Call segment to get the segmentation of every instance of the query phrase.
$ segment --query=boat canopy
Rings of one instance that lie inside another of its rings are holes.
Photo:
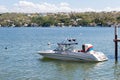
[[[60,45],[77,45],[78,43],[77,44],[76,39],[69,39],[65,40],[62,42],[57,44]]]
[[[58,44],[58,48],[54,50],[65,51],[69,51],[70,49],[70,51],[74,50],[76,44],[77,45],[78,44],[76,40],[77,39],[69,39],[65,40],[63,42],[59,43]]]

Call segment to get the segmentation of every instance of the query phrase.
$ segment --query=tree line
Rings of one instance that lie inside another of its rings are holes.
[[[116,23],[120,23],[120,12],[112,11],[114,12],[84,12],[78,13],[74,12],[66,13],[63,12],[59,13],[1,13],[0,16],[0,26],[3,27],[25,27],[23,26],[28,27],[58,27],[67,26],[65,27],[72,26],[77,26],[75,27],[84,26],[103,26],[101,27],[109,26],[109,27],[115,24]]]

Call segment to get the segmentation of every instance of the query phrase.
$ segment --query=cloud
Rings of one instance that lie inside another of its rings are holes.
[[[65,2],[62,2],[58,4],[54,4],[46,3],[46,2],[39,4],[41,3],[36,3],[25,1],[19,1],[18,3],[14,4],[14,8],[15,7],[13,10],[17,12],[31,13],[35,12],[33,13],[38,12],[36,13],[46,12],[80,12],[91,11],[95,11],[95,10],[91,8],[79,9],[75,9],[70,6],[71,5]]]
[[[15,6],[22,7],[35,7],[35,4],[31,2],[23,1],[19,1],[18,3],[14,4]]]
[[[55,11],[59,8],[54,4],[52,4],[44,2],[45,3],[39,4],[36,6],[36,10],[37,8],[39,12],[57,12]]]
[[[69,3],[63,2],[62,2],[58,4],[53,4],[45,2],[41,3],[35,3],[28,1],[23,0],[19,1],[17,3],[13,4],[11,8],[8,7],[8,9],[6,6],[2,6],[1,4],[0,8],[0,12],[14,12],[29,13],[40,13],[51,12],[55,13],[56,12],[84,12],[88,11],[86,12],[92,11],[96,12],[107,11],[120,11],[120,7],[116,8],[107,7],[103,9],[99,10],[98,9],[94,9],[87,7],[89,8],[82,8],[84,9],[80,8],[76,8],[72,7]]]
[[[79,9],[79,12],[96,12],[96,10],[91,8],[86,8],[82,9]]]
[[[120,6],[119,8],[115,8],[107,7],[102,11],[120,11]]]
[[[17,12],[31,13],[36,12],[68,12],[72,11],[72,8],[70,8],[69,4],[64,2],[61,3],[56,5],[54,4],[46,3],[46,2],[39,4],[41,3],[36,3],[25,1],[19,1],[18,3],[14,4],[14,9],[13,10]]]
[[[13,12],[21,12],[28,13],[37,12],[37,10],[38,4],[36,4],[32,2],[24,1],[19,1],[19,2],[15,4],[14,3]],[[12,10],[11,11],[12,13]]]
[[[67,6],[65,7],[69,6],[69,4],[65,2],[60,3],[60,6]]]
[[[8,10],[5,6],[0,5],[0,13],[5,12],[9,11]]]

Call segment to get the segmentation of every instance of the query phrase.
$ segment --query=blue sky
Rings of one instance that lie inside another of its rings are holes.
[[[24,13],[31,12],[29,13],[38,12],[69,12],[73,11],[78,12],[93,11],[99,11],[97,12],[102,11],[120,11],[120,0],[0,0],[0,12],[26,12]]]

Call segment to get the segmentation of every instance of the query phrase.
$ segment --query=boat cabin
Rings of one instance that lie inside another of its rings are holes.
[[[75,48],[76,45],[78,45],[77,41],[75,40],[77,39],[69,39],[65,40],[63,42],[59,43],[58,42],[58,47],[53,51],[76,51]],[[93,50],[93,45],[91,44],[83,44],[82,46],[82,50],[78,50],[77,52],[84,52],[85,53]]]

